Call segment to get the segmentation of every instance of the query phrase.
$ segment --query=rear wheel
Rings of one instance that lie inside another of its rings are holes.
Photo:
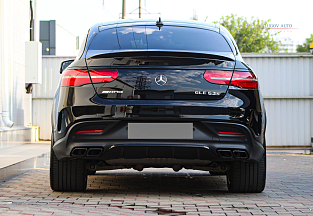
[[[236,162],[232,163],[231,168],[227,173],[227,182],[228,190],[231,192],[248,193],[259,193],[263,191],[265,187],[266,177],[266,155],[265,152],[262,158],[259,162]]]
[[[94,170],[87,170],[87,174],[90,175],[95,175],[96,173],[96,171]]]
[[[62,161],[58,160],[54,153],[53,149],[51,147],[50,166],[50,185],[52,190],[57,191],[82,191],[86,190],[87,182],[87,175],[86,164],[84,160],[72,160]]]

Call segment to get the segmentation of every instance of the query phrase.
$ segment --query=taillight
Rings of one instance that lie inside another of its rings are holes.
[[[218,84],[223,84],[227,85],[230,83],[231,86],[235,86],[245,88],[257,89],[258,87],[258,82],[257,78],[254,73],[249,72],[245,72],[235,71],[233,74],[232,71],[222,71],[210,70],[206,70],[204,74],[204,79],[209,82],[211,83]]]
[[[90,77],[89,77],[88,70],[65,70],[62,74],[62,77],[61,86],[80,86],[86,84],[91,84],[91,82],[90,78],[91,76],[91,78],[93,83],[105,83],[110,82],[114,80],[118,77],[118,74],[116,70],[109,69],[107,70],[103,70],[99,69],[101,70],[90,70]]]

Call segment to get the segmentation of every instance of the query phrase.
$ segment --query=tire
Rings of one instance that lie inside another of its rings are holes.
[[[237,193],[260,193],[264,190],[266,181],[266,154],[265,152],[262,158],[259,162],[234,162],[231,167],[231,168],[227,173],[227,183],[228,189],[230,192]]]
[[[95,175],[96,173],[96,171],[94,170],[87,170],[87,174],[90,175]]]
[[[84,160],[75,160],[59,161],[55,155],[53,150],[51,146],[50,165],[50,186],[52,190],[57,191],[69,191],[73,192],[84,191],[86,190],[87,182],[87,172],[86,165]]]
[[[209,174],[213,176],[218,175],[226,175],[226,172],[213,172],[215,171],[211,172],[212,171],[208,172],[211,173]]]

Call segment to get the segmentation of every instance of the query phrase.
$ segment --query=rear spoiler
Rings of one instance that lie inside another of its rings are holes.
[[[99,50],[87,50],[89,51],[85,54],[87,59],[102,58],[134,57],[152,57],[150,56],[167,57],[193,58],[210,59],[222,60],[231,61],[235,61],[235,57],[232,52],[209,52],[207,53],[194,51],[160,50],[119,50],[115,51]]]

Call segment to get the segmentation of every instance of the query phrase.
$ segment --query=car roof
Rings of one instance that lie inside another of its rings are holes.
[[[157,19],[122,19],[118,20],[112,21],[97,23],[91,27],[93,28],[95,27],[102,28],[112,27],[114,26],[116,27],[134,25],[154,25],[159,20]],[[219,32],[220,28],[220,26],[219,25],[206,22],[203,22],[191,20],[182,20],[162,19],[163,24],[164,26],[168,25],[172,25],[189,27],[202,28],[206,28],[214,30]]]
[[[120,19],[120,20],[105,22],[97,23],[95,24],[89,29],[87,41],[87,46],[89,45],[94,35],[98,33],[103,30],[110,28],[115,28],[131,26],[149,26],[156,25],[156,22],[160,20],[158,19]],[[214,24],[205,22],[201,22],[192,20],[178,20],[162,19],[163,25],[164,26],[176,26],[192,28],[197,28],[211,30],[223,35],[224,36],[226,36],[227,40],[232,40],[232,43],[235,46],[233,51],[237,54],[239,54],[237,46],[234,39],[233,38],[227,29],[222,26],[218,24]]]

